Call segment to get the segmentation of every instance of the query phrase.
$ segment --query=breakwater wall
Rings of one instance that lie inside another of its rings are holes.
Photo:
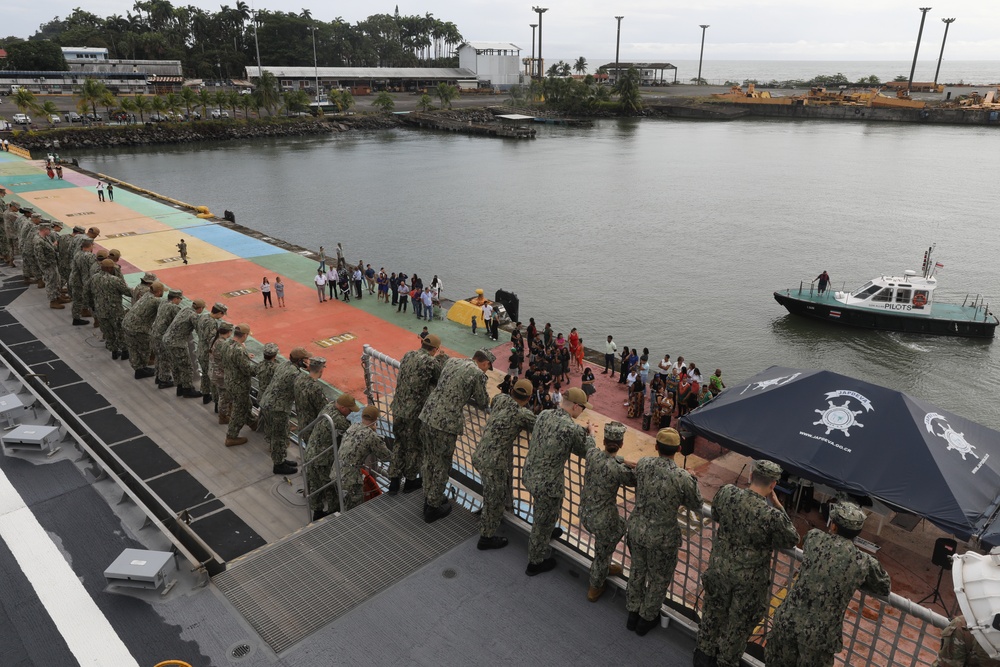
[[[723,102],[683,103],[652,105],[648,108],[653,115],[706,120],[727,120],[737,117],[760,117],[802,120],[833,120],[849,122],[895,122],[927,124],[974,125],[989,125],[1000,126],[1000,112],[983,109],[971,110],[952,108],[936,108],[930,107],[923,109],[881,108],[850,105],[828,106],[758,104],[736,104]]]

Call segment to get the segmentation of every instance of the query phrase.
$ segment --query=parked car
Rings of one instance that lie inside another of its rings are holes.
[[[187,120],[201,120],[202,118],[200,112],[192,110],[186,117]]]
[[[230,118],[228,111],[215,109],[210,112],[211,118],[215,119]]]
[[[83,122],[83,117],[79,114],[75,112],[69,112],[65,114],[64,119],[68,122],[74,123],[75,122]]]
[[[88,113],[85,117],[87,121],[94,122],[101,122],[103,119],[100,114]]]
[[[164,114],[157,113],[153,113],[148,116],[150,122],[167,122],[172,120],[168,115]]]
[[[52,114],[48,116],[48,119],[50,123],[57,124],[61,122],[61,118],[56,114]]]
[[[32,123],[31,118],[26,114],[22,113],[18,113],[13,115],[12,120],[16,124],[26,125]]]

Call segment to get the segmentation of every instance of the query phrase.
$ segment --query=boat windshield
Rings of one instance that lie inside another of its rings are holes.
[[[859,299],[866,299],[879,290],[881,286],[875,285],[871,282],[869,282],[854,292],[853,292],[851,296]]]
[[[871,302],[891,302],[893,294],[893,289],[889,287],[886,287],[877,292],[875,295],[871,297]]]

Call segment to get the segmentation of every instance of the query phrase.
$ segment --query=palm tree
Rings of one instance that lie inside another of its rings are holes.
[[[100,102],[105,109],[107,118],[109,121],[113,110],[119,105],[116,96],[109,90],[105,90]]]
[[[202,117],[208,119],[208,106],[212,104],[212,94],[205,88],[201,88],[198,94],[198,103],[202,108]]]
[[[134,110],[138,112],[140,116],[140,122],[144,122],[144,113],[148,112],[152,109],[152,105],[150,101],[146,96],[140,94],[135,96],[132,103],[134,107]]]
[[[167,110],[173,115],[178,115],[183,104],[182,100],[178,94],[171,92],[163,99]]]
[[[349,89],[343,89],[340,94],[342,109],[346,111],[356,104],[355,103],[352,93]]]
[[[253,105],[253,96],[250,94],[242,94],[238,95],[238,103],[244,114],[244,118],[249,119],[249,111]]]
[[[641,97],[639,89],[639,71],[634,67],[630,67],[624,76],[615,84],[614,91],[619,96],[619,103],[622,111],[629,114],[638,113],[642,107]]]
[[[92,77],[85,78],[85,80],[78,94],[80,100],[90,105],[92,113],[96,118],[97,114],[96,107],[98,103],[101,103],[107,89],[104,83],[98,81]]]
[[[386,91],[381,91],[376,97],[372,104],[373,107],[387,113],[393,111],[395,104],[393,97]]]
[[[158,116],[162,120],[167,107],[164,98],[159,95],[154,95],[150,103],[151,108]]]
[[[57,120],[59,111],[54,102],[47,100],[39,106],[37,111],[45,115],[50,127],[53,123],[52,117],[55,116]]]
[[[427,94],[425,93],[421,95],[418,101],[417,106],[420,110],[425,112],[429,110],[432,106],[432,98]]]
[[[555,63],[548,68],[546,72],[547,77],[551,78],[559,76],[559,64]]]
[[[120,100],[119,105],[120,109],[125,112],[130,113],[137,111],[136,104],[134,99],[130,97],[124,97]]]
[[[227,104],[232,110],[234,120],[237,116],[237,110],[240,105],[242,96],[236,90],[232,90],[227,93]]]
[[[559,76],[567,77],[571,75],[571,66],[567,63],[561,60],[558,62],[559,68]]]
[[[574,71],[578,74],[584,74],[587,73],[588,63],[585,57],[581,56],[575,62],[573,66]]]
[[[436,88],[435,93],[441,103],[442,107],[451,109],[451,101],[459,96],[459,91],[455,86],[442,81]]]
[[[228,105],[228,95],[226,91],[219,90],[214,94],[213,99],[215,104],[218,108],[220,119],[222,116],[223,106]]]
[[[196,105],[198,97],[194,90],[191,88],[186,86],[181,89],[180,98],[185,107],[187,116],[189,119],[191,114],[191,107]]]
[[[29,90],[22,87],[14,94],[14,102],[20,111],[21,113],[34,112],[39,108],[34,94]]]
[[[263,108],[267,109],[269,115],[273,115],[273,110],[278,106],[280,95],[278,89],[278,83],[276,77],[270,71],[264,70],[258,80],[256,90]]]

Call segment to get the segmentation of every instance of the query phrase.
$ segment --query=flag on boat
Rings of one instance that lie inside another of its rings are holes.
[[[842,313],[838,310],[832,310],[829,312],[829,316],[833,318],[840,318],[841,314]]]
[[[941,269],[939,268],[944,268],[944,266],[942,263],[938,262],[936,262],[935,265],[936,268]]]

